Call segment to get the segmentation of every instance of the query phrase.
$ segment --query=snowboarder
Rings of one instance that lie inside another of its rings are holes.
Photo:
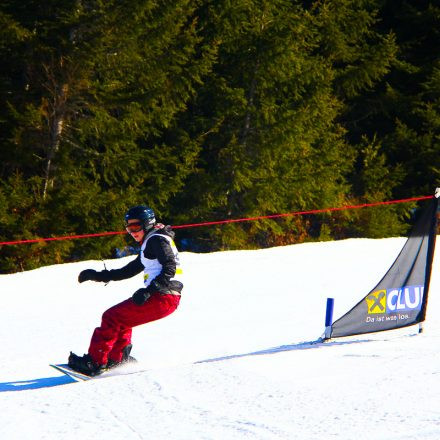
[[[132,328],[167,316],[176,310],[179,304],[183,285],[180,280],[182,272],[179,261],[178,252],[173,240],[175,235],[170,226],[165,226],[156,222],[154,211],[150,208],[145,206],[136,206],[129,209],[125,215],[125,226],[127,231],[141,246],[140,253],[136,258],[120,269],[97,271],[91,269],[83,270],[78,277],[79,283],[90,280],[92,281],[105,282],[127,279],[144,271],[144,287],[139,289],[129,298],[105,311],[102,317],[101,326],[95,329],[91,339],[88,353],[81,357],[71,352],[69,357],[68,364],[72,369],[91,376],[97,375],[110,368],[135,359],[130,356]]]

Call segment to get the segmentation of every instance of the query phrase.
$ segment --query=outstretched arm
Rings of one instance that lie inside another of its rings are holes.
[[[126,265],[121,268],[117,269],[98,271],[91,269],[87,269],[81,272],[78,277],[78,281],[81,283],[88,280],[102,282],[117,281],[130,278],[139,273],[143,270],[143,266],[140,259],[139,254],[136,259],[133,260]]]

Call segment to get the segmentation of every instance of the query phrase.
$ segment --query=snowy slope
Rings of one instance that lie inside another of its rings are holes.
[[[186,280],[181,306],[176,313],[165,319],[135,329],[133,355],[139,359],[142,372],[77,383],[51,369],[48,363],[65,361],[70,350],[81,354],[87,350],[91,333],[106,308],[124,299],[141,285],[141,277],[107,285],[90,282],[78,285],[77,274],[84,268],[102,268],[102,262],[93,261],[47,267],[28,272],[0,276],[2,307],[0,365],[0,439],[106,439],[196,440],[201,439],[317,439],[393,440],[414,439],[438,440],[440,436],[440,323],[439,258],[435,258],[425,332],[419,336],[415,327],[394,332],[334,340],[325,344],[307,344],[323,334],[326,296],[335,297],[335,319],[346,312],[376,284],[394,260],[406,240],[400,238],[379,240],[362,239],[297,245],[257,251],[243,251],[202,254],[182,253],[182,259]],[[120,267],[127,259],[107,261],[107,267]]]

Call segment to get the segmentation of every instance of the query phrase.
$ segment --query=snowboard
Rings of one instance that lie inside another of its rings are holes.
[[[62,373],[70,377],[76,381],[81,382],[99,378],[103,378],[118,375],[125,375],[143,372],[147,370],[136,366],[136,362],[132,362],[108,369],[102,373],[98,375],[94,376],[89,376],[74,370],[66,364],[48,364],[53,368]]]
[[[90,380],[99,376],[89,376],[87,375],[74,370],[71,368],[66,364],[50,364],[50,368],[51,367],[64,374],[70,377],[76,381],[78,382]]]

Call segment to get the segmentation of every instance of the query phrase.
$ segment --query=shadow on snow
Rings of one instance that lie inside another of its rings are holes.
[[[202,360],[195,362],[195,364],[204,363],[225,361],[235,359],[252,356],[276,354],[282,352],[312,349],[368,342],[373,340],[369,340],[333,341],[324,342],[321,338],[315,341],[303,342],[296,344],[283,345],[276,347],[269,348],[253,352],[236,354]],[[31,390],[54,387],[68,384],[76,382],[75,380],[66,375],[53,377],[31,379],[23,381],[13,381],[0,383],[0,392],[5,392]]]
[[[53,387],[67,384],[76,382],[73,379],[65,375],[57,377],[40,378],[21,381],[16,381],[6,382],[0,383],[0,392],[19,391],[29,390],[36,389]]]
[[[371,342],[371,340],[362,340],[340,341],[335,342],[331,341],[324,342],[320,337],[318,340],[313,341],[303,342],[296,344],[283,345],[253,352],[239,354],[235,354],[214,358],[207,359],[195,362],[196,364],[201,363],[216,362],[223,361],[245,357],[263,355],[276,354],[282,352],[313,349],[324,347],[329,347],[334,346]]]

